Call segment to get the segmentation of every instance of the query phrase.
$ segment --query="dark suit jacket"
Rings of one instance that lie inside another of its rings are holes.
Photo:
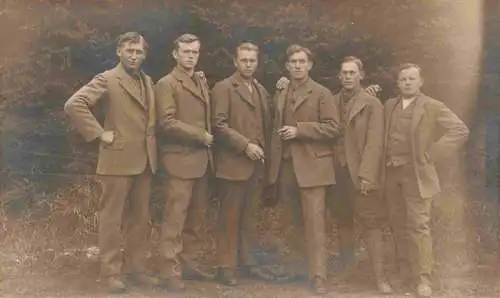
[[[335,183],[335,178],[333,160],[333,141],[340,131],[339,120],[339,115],[333,101],[333,96],[329,90],[310,78],[298,91],[298,99],[295,104],[292,119],[293,124],[297,127],[297,136],[290,144],[290,149],[296,176],[300,187],[311,187],[331,185]],[[271,152],[268,179],[268,184],[276,184],[281,164],[283,143],[278,134],[273,133],[271,139]],[[274,99],[274,130],[279,129],[283,124],[285,101],[289,87],[277,92]]]
[[[434,162],[464,144],[468,137],[469,131],[465,124],[448,108],[441,102],[427,96],[421,93],[417,96],[412,121],[412,133],[411,137],[412,153],[412,161],[414,166],[420,192],[420,195],[425,198],[431,197],[440,192],[440,186]],[[386,159],[387,153],[387,146],[391,117],[393,111],[396,105],[400,102],[400,98],[393,98],[386,101],[385,108],[384,159]],[[442,135],[438,135],[439,128],[445,131]]]
[[[208,165],[213,166],[211,149],[204,145],[205,132],[211,133],[211,105],[208,87],[205,81],[195,75],[194,79],[200,88],[196,88],[195,84],[188,74],[175,67],[172,72],[160,79],[155,86],[155,93],[159,131],[158,136],[160,141],[162,156],[162,162],[169,174],[179,178],[190,179],[198,178],[204,175]]]
[[[114,68],[97,75],[89,82],[68,99],[63,108],[76,128],[83,136],[86,141],[91,141],[97,138],[105,131],[112,130],[115,134],[115,141],[109,145],[100,143],[97,168],[97,173],[104,175],[133,175],[140,174],[149,165],[153,173],[157,170],[157,146],[155,136],[155,105],[152,79],[145,74],[141,74],[145,87],[147,108],[132,87],[133,79],[120,64]],[[89,109],[100,101],[104,101],[105,111],[105,118],[102,126]]]
[[[365,90],[362,90],[350,100],[354,101],[348,115],[348,120],[347,124],[343,126],[344,132],[345,144],[336,144],[336,147],[341,146],[345,146],[344,150],[347,164],[351,177],[355,186],[359,188],[361,178],[365,179],[377,187],[380,185],[382,156],[384,140],[383,138],[384,130],[384,109],[382,104],[379,99],[369,94]],[[338,110],[341,111],[341,102],[340,94],[334,95],[334,101]]]
[[[245,152],[245,149],[250,140],[254,140],[263,134],[265,143],[261,145],[266,153],[269,141],[269,137],[272,127],[270,109],[270,99],[268,94],[262,85],[255,80],[254,81],[260,100],[260,105],[257,105],[253,101],[247,88],[237,73],[215,84],[212,93],[212,98],[214,107],[213,120],[214,131],[216,138],[215,154],[216,168],[216,176],[223,179],[240,181],[249,179],[254,171],[255,164],[260,162],[249,159]],[[257,118],[255,111],[259,106],[261,107],[261,117]]]

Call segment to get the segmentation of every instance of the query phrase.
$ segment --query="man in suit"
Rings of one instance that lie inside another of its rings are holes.
[[[253,77],[258,65],[259,48],[251,43],[242,43],[237,47],[234,62],[237,71],[231,76],[215,84],[212,94],[212,98],[214,106],[213,121],[216,144],[214,148],[216,167],[216,176],[219,180],[219,198],[222,202],[219,217],[217,251],[219,271],[219,281],[227,285],[236,286],[236,273],[238,265],[242,266],[243,272],[251,276],[262,278],[267,278],[267,274],[258,268],[251,251],[252,213],[251,206],[252,198],[262,194],[265,170],[267,149],[269,145],[269,137],[272,127],[269,95],[262,85]]]
[[[98,235],[98,239],[101,255],[101,275],[106,279],[110,292],[125,292],[126,287],[121,277],[122,269],[121,239],[123,226],[125,242],[125,271],[132,281],[143,283],[151,281],[144,273],[147,244],[151,179],[157,168],[157,148],[155,136],[155,106],[152,79],[141,70],[141,66],[146,56],[147,44],[143,37],[135,32],[129,32],[119,36],[116,51],[120,61],[117,66],[98,75],[69,98],[64,107],[70,119],[87,142],[99,140],[99,150],[97,172],[102,181],[103,193],[100,201]],[[104,102],[105,110],[105,118],[102,126],[96,119],[90,109],[99,102]]]
[[[164,189],[166,198],[161,229],[161,254],[162,260],[160,276],[165,287],[172,291],[183,291],[185,287],[181,277],[189,271],[199,277],[208,278],[212,276],[198,265],[196,256],[200,249],[200,244],[201,229],[209,196],[208,185],[208,179],[213,167],[212,149],[213,137],[211,129],[211,105],[208,87],[205,80],[193,73],[199,57],[200,43],[199,38],[191,34],[183,34],[175,40],[172,54],[177,63],[176,67],[167,75],[159,80],[155,89],[159,130],[158,134],[161,148],[161,161],[166,170],[166,177],[164,183]]]
[[[290,74],[290,84],[284,89],[277,92],[275,96],[274,132],[271,138],[271,152],[268,177],[268,184],[278,186],[279,199],[286,200],[288,205],[301,205],[302,215],[304,225],[309,267],[309,277],[314,291],[318,294],[323,294],[327,292],[325,285],[326,275],[325,196],[326,188],[335,183],[333,164],[332,145],[334,138],[339,134],[338,115],[330,91],[313,80],[308,76],[313,64],[310,49],[297,45],[292,45],[287,50],[287,60],[286,67]]]
[[[380,190],[381,166],[383,147],[383,137],[384,117],[383,105],[377,97],[371,95],[361,87],[361,81],[364,76],[362,61],[355,57],[349,56],[344,59],[338,76],[343,88],[333,98],[339,113],[344,132],[342,138],[338,140],[335,146],[335,163],[336,183],[330,190],[329,206],[332,214],[336,214],[340,244],[340,258],[344,262],[354,257],[354,216],[363,228],[364,238],[372,263],[373,270],[377,287],[381,293],[388,294],[392,292],[384,273],[382,227],[385,211],[383,198]]]
[[[397,263],[405,285],[415,286],[416,292],[420,297],[428,297],[432,296],[431,281],[431,274],[433,263],[432,242],[429,225],[431,214],[432,197],[440,192],[440,186],[434,163],[459,147],[467,140],[468,130],[464,123],[449,109],[441,102],[427,96],[420,91],[423,82],[419,66],[414,64],[405,64],[400,69],[397,82],[400,90],[400,96],[388,100],[385,105],[384,161],[385,165],[385,196],[387,201],[391,226],[395,240]]]

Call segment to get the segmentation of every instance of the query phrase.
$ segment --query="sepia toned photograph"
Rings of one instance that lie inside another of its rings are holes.
[[[499,196],[500,76],[500,2],[496,0],[358,0],[183,0],[0,0],[0,175],[0,297],[67,297],[71,298],[138,297],[248,298],[267,297],[443,297],[500,297],[500,200]]]

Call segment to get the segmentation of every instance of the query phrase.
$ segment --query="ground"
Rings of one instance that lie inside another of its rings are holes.
[[[50,270],[43,273],[38,270],[20,270],[17,274],[4,276],[1,286],[0,297],[72,297],[91,298],[110,297],[99,284],[96,261],[85,261],[72,259],[67,262],[67,271],[58,267],[57,272]],[[131,288],[129,293],[121,295],[113,295],[113,297],[191,297],[195,298],[210,297],[232,297],[236,298],[253,297],[313,297],[304,282],[298,282],[286,284],[275,284],[243,279],[238,287],[234,288],[224,287],[212,282],[191,281],[187,282],[188,290],[183,294],[172,294],[162,290],[150,289]],[[492,256],[488,265],[477,266],[463,273],[454,276],[444,277],[436,285],[435,297],[500,297],[500,282],[498,264]],[[376,294],[371,287],[369,272],[369,264],[365,261],[361,261],[349,274],[340,275],[332,273],[328,285],[330,293],[324,297],[358,298],[365,297],[388,297]],[[404,294],[397,294],[389,297],[412,297]],[[75,268],[75,262],[86,262],[81,264]]]
[[[0,297],[68,297],[72,298],[109,297],[99,282],[98,259],[93,248],[96,242],[94,216],[51,218],[51,224],[46,227],[33,214],[30,219],[9,220],[4,216],[0,216]],[[433,232],[435,243],[436,277],[434,281],[435,297],[500,297],[500,257],[498,243],[495,239],[499,212],[496,204],[475,203],[458,195],[447,195],[436,199],[436,207],[434,211]],[[303,239],[283,221],[283,209],[279,206],[273,209],[257,209],[257,239],[254,251],[260,264],[279,264],[285,272],[300,273],[307,269],[303,254],[292,248],[297,239]],[[210,297],[247,298],[258,297],[312,297],[305,280],[281,284],[242,279],[237,288],[228,288],[212,282],[189,281],[187,293],[177,296],[162,290],[132,288],[129,293],[114,297],[191,297],[195,298]],[[341,275],[330,268],[328,286],[330,293],[326,297],[354,298],[369,297],[387,297],[376,294],[372,286],[370,264],[362,242],[358,241],[357,250],[358,265]],[[217,214],[211,207],[203,240],[202,257],[209,264],[215,264],[214,226]],[[391,272],[394,252],[390,233],[386,233],[385,244],[387,271]],[[331,266],[338,250],[334,228],[329,233],[328,250],[331,254],[329,261]],[[88,214],[87,207],[69,204],[69,214]],[[90,200],[83,200],[77,195],[67,197],[67,202],[89,204]],[[444,188],[448,194],[454,194],[456,186]],[[154,228],[150,238],[157,239],[158,228]],[[409,297],[403,293],[389,297]],[[151,253],[150,265],[156,264]],[[76,241],[82,235],[93,235]],[[390,274],[390,280],[396,280],[397,276]],[[71,218],[84,219],[72,222]],[[328,227],[336,227],[329,221]],[[152,248],[158,245],[153,242]],[[85,192],[84,197],[90,196]]]

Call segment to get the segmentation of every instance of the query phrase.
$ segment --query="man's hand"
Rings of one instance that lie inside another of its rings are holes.
[[[284,77],[280,77],[276,84],[276,88],[279,90],[283,90],[284,89],[289,85],[290,81],[288,78]]]
[[[206,83],[207,83],[207,80],[205,75],[203,71],[196,71],[194,74]]]
[[[113,131],[104,131],[99,137],[100,141],[101,141],[107,145],[111,144],[114,142],[115,138],[115,132]]]
[[[368,195],[374,188],[373,184],[368,181],[364,179],[361,179],[360,182],[360,193],[363,195]]]
[[[264,157],[265,158],[263,149],[258,145],[253,143],[248,143],[247,147],[245,148],[245,152],[250,159],[255,161],[256,160],[264,161]]]
[[[207,132],[205,132],[205,134],[204,145],[208,147],[211,147],[213,143],[214,138],[213,135]]]
[[[377,93],[383,90],[382,89],[378,84],[372,84],[365,88],[365,90],[366,92],[373,96],[377,96]]]
[[[282,140],[287,140],[296,138],[297,134],[297,128],[293,126],[284,126],[279,129],[278,130],[277,132],[280,136]]]

